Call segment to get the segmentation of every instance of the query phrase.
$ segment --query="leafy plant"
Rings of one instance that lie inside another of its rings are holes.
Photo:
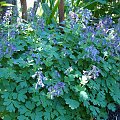
[[[7,21],[3,23],[0,28],[1,32],[0,51],[0,106],[0,116],[5,120],[7,119],[12,120],[30,120],[64,120],[68,119],[73,120],[89,120],[92,116],[92,118],[96,117],[96,119],[107,119],[107,109],[114,111],[116,104],[120,104],[120,96],[119,92],[120,88],[119,77],[120,73],[119,69],[120,65],[119,55],[120,51],[119,50],[120,34],[118,24],[114,25],[110,18],[108,17],[102,20],[98,24],[92,25],[90,24],[90,20],[92,16],[91,12],[86,9],[81,9],[75,13],[71,11],[66,21],[66,25],[63,29],[64,33],[63,35],[58,28],[54,25],[46,26],[41,18],[37,19],[37,21],[28,23],[18,23],[9,25]]]

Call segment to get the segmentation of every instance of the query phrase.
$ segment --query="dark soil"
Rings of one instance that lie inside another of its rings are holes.
[[[109,111],[108,112],[108,116],[109,114],[108,120],[120,120],[120,105],[118,105],[116,111],[115,112]]]

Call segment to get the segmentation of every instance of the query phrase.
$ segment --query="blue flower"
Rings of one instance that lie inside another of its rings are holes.
[[[79,19],[77,14],[71,11],[69,13],[70,22],[70,26],[72,30],[73,29],[75,25],[75,23],[76,25]]]
[[[77,12],[80,14],[81,14],[82,18],[81,19],[84,24],[87,25],[92,16],[92,12],[90,10],[86,9],[81,9]]]
[[[42,72],[43,71],[38,71],[33,75],[32,76],[33,80],[36,76],[37,77],[37,81],[38,80],[35,86],[35,90],[36,89],[40,86],[40,87],[44,87],[45,85],[44,84],[44,80],[46,80],[46,76],[45,78]]]
[[[59,72],[56,70],[55,69],[55,74],[59,79],[61,77]]]
[[[90,46],[86,48],[85,49],[86,54],[82,57],[85,58],[90,58],[94,61],[95,61],[99,62],[101,59],[100,55],[99,57],[99,52],[93,45],[91,46]]]
[[[89,78],[96,79],[98,77],[99,77],[100,72],[99,68],[97,68],[94,64],[91,68],[91,70],[87,71],[83,71],[83,74],[87,77],[85,78]]]
[[[50,86],[48,89],[48,96],[49,94],[51,99],[52,99],[56,96],[60,96],[62,92],[62,88],[63,90],[65,86],[65,83],[63,82],[59,82],[53,86]]]
[[[37,25],[41,28],[42,32],[44,29],[45,23],[43,19],[39,18],[37,20]]]
[[[61,82],[59,82],[53,87],[56,89],[64,88],[65,87],[65,83]]]

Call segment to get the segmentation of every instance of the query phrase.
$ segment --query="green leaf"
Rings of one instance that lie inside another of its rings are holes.
[[[68,104],[71,109],[75,109],[79,107],[79,105],[80,105],[78,101],[71,99],[65,99],[66,103],[67,104]]]
[[[31,120],[35,120],[35,113],[32,113],[30,114]]]
[[[107,3],[106,0],[96,0],[96,2],[98,2],[102,4],[106,4]]]
[[[12,101],[10,100],[12,99],[5,99],[5,102],[4,100],[3,105],[7,105],[6,106],[10,105]]]
[[[79,5],[80,1],[81,0],[77,0],[76,5],[77,7]]]
[[[4,108],[6,107],[1,104],[0,105],[1,106],[0,109],[0,113],[4,112],[6,108]]]
[[[64,81],[69,84],[70,84],[71,81],[74,81],[74,75],[70,74],[70,75],[67,76],[69,77],[65,76]]]
[[[28,110],[26,107],[21,105],[19,109],[20,114],[25,114]]]
[[[7,3],[5,1],[1,1],[3,2],[0,2],[0,6],[6,6],[13,7],[14,5]]]
[[[9,68],[0,68],[0,78],[3,78],[8,79],[9,77]]]
[[[116,108],[115,104],[111,103],[109,103],[107,107],[108,107],[108,109],[113,111],[114,113],[116,109]]]
[[[12,120],[11,116],[7,115],[5,115],[4,118],[4,120]]]
[[[18,96],[18,101],[26,102],[25,101],[26,98],[27,100],[27,96],[25,94],[21,93],[19,93]]]
[[[71,54],[70,57],[70,58],[74,60],[75,59],[77,58],[75,56]]]
[[[32,101],[34,102],[38,102],[40,100],[40,96],[38,95],[33,94]]]
[[[59,113],[56,111],[59,109],[55,108],[57,109],[53,111],[51,115],[52,120],[56,115],[58,118]]]
[[[50,120],[50,112],[48,111],[46,112],[44,112],[44,119],[46,120]]]
[[[66,117],[67,116],[62,116],[62,115],[58,117],[54,120],[67,120]]]
[[[20,84],[22,88],[27,87],[27,85],[26,81],[22,81],[24,82],[20,82]]]
[[[120,103],[120,96],[119,91],[114,92],[116,91],[112,92],[114,91],[110,91],[110,95],[113,97],[114,101],[118,103],[119,105]]]
[[[62,106],[58,104],[56,107],[56,108],[60,115],[64,115],[66,112],[66,111],[63,106]],[[57,112],[56,114],[58,114]],[[56,112],[56,111],[55,110],[55,112]]]
[[[10,112],[15,112],[15,106],[14,108],[13,103],[9,104],[6,108],[6,110],[8,110]]]
[[[47,58],[47,59],[43,61],[46,66],[48,67],[52,66],[53,63],[51,58]]]
[[[40,99],[42,102],[42,106],[45,108],[47,105],[48,104],[46,99],[45,96],[40,95]]]
[[[35,119],[36,120],[43,120],[42,117],[42,115],[43,117],[42,112],[36,112]]]
[[[51,12],[51,11],[47,3],[42,3],[42,8],[44,13],[42,13],[46,15],[45,16],[49,17]]]
[[[78,85],[77,85],[73,88],[77,91],[76,92],[84,91],[85,89],[85,87]]]
[[[80,91],[80,96],[83,100],[87,100],[88,98],[88,96],[86,92],[84,91]]]
[[[30,115],[32,115],[32,111],[28,110],[27,112],[26,110],[25,116],[29,116],[34,117]]]
[[[59,5],[60,0],[57,0],[57,1],[54,7],[53,8],[49,18],[48,17],[47,23],[49,24],[50,23],[52,18],[54,17],[55,13],[56,12]]]
[[[7,99],[8,99],[8,98],[10,94],[9,92],[3,92],[3,95],[1,95],[2,98]]]
[[[13,93],[12,95],[13,99],[17,99],[17,93]]]
[[[13,103],[16,108],[20,108],[20,103],[17,101],[13,101]]]
[[[23,115],[21,115],[16,118],[19,120],[26,120],[26,117]]]
[[[28,108],[30,110],[34,109],[35,105],[35,104],[30,101],[27,101],[25,105],[27,109]]]
[[[14,64],[20,65],[19,66],[24,68],[25,67],[27,66],[27,61],[26,63],[22,57],[18,58],[20,59],[14,59]]]
[[[100,112],[98,107],[90,106],[90,110],[91,110],[93,115],[96,116],[97,116],[99,112]]]

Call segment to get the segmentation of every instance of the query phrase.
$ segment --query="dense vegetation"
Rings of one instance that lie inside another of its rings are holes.
[[[119,14],[115,13],[113,17],[110,9],[109,11],[109,6],[115,2],[118,6],[120,4],[117,0],[112,2],[99,0],[93,2],[81,1],[75,1],[69,2],[70,7],[67,7],[68,4],[66,0],[62,7],[56,2],[55,6],[51,3],[47,5],[46,1],[42,1],[44,11],[42,16],[36,15],[36,12],[32,12],[32,17],[29,10],[29,14],[26,19],[22,15],[23,20],[13,15],[10,20],[10,16],[5,13],[4,19],[1,20],[0,29],[0,115],[1,119],[6,120],[81,120],[108,120],[108,111],[116,111],[116,105],[120,105],[120,93],[119,95],[120,87],[120,23]],[[98,12],[97,17],[95,14],[98,9],[91,6],[96,5],[100,7],[107,6],[106,10],[108,14],[108,16],[100,11]],[[58,26],[57,18],[58,20],[57,12],[60,18],[64,9],[66,15],[61,18],[59,22],[64,22]],[[1,3],[1,6],[8,5],[4,3]],[[85,6],[86,2],[88,6]],[[49,15],[49,10],[51,11]]]

